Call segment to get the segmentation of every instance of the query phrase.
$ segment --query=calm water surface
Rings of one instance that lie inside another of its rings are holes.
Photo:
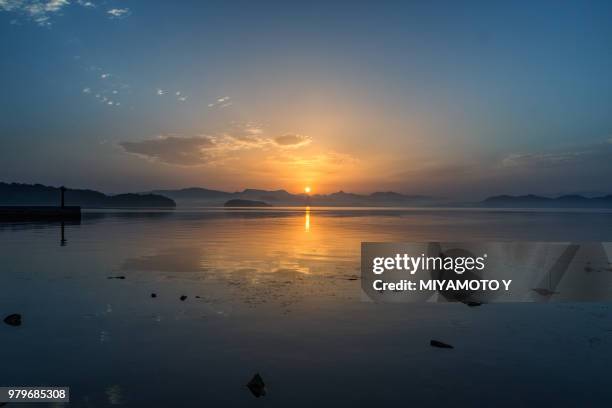
[[[359,275],[360,241],[448,241],[485,240],[612,241],[612,213],[523,211],[322,209],[212,210],[87,212],[80,224],[66,224],[63,229],[59,223],[0,223],[0,314],[21,313],[24,320],[21,328],[0,325],[0,385],[70,385],[73,407],[101,407],[113,405],[186,407],[264,406],[277,407],[414,405],[419,406],[512,406],[539,405],[570,406],[609,405],[612,398],[609,373],[612,362],[612,313],[608,304],[501,304],[470,308],[460,304],[374,304],[361,301]],[[268,396],[256,400],[244,385],[258,371],[267,383]],[[454,344],[455,350],[432,349],[428,344],[432,337]]]

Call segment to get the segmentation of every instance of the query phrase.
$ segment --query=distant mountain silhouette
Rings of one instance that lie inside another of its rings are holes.
[[[270,207],[271,205],[265,202],[261,201],[248,200],[238,199],[232,199],[224,203],[224,207]]]
[[[196,187],[187,188],[176,190],[162,190],[152,191],[151,193],[164,195],[165,196],[170,197],[176,200],[200,200],[217,199],[222,200],[226,199],[232,195],[232,193]]]
[[[315,194],[311,195],[290,193],[285,190],[273,190],[247,189],[237,192],[227,192],[194,187],[176,190],[156,190],[151,193],[164,195],[177,201],[179,205],[223,205],[227,200],[238,199],[256,201],[262,201],[276,205],[308,205],[331,206],[420,206],[437,204],[436,200],[430,197],[415,195],[406,195],[394,192],[377,192],[367,195],[348,193],[341,191],[330,194]]]
[[[176,203],[172,199],[156,194],[121,194],[110,196],[94,190],[71,189],[67,189],[65,193],[65,204],[68,206],[79,206],[86,208],[151,207],[175,207]],[[47,186],[39,184],[4,183],[0,182],[0,205],[5,206],[57,206],[60,202],[60,189],[56,187]]]
[[[582,191],[565,191],[550,195],[556,197],[574,195],[579,195],[588,198],[592,198],[604,196],[608,195],[608,193],[604,191],[595,191],[586,190]]]
[[[596,197],[586,197],[578,194],[564,195],[554,198],[530,194],[519,196],[503,195],[493,196],[479,202],[450,203],[439,199],[418,195],[408,195],[390,191],[367,194],[348,193],[343,191],[327,194],[293,194],[283,190],[246,189],[238,192],[228,192],[195,187],[176,190],[158,190],[146,193],[109,195],[93,190],[83,189],[67,189],[65,195],[67,206],[80,206],[85,208],[154,207],[174,207],[179,205],[222,206],[230,200],[243,200],[279,206],[307,205],[326,206],[399,206],[412,207],[443,206],[505,208],[612,208],[612,194]],[[59,188],[37,184],[5,183],[0,182],[0,206],[59,206],[60,192]]]
[[[599,197],[588,198],[580,195],[565,195],[555,198],[544,197],[530,194],[531,195],[515,196],[504,195],[489,197],[479,204],[485,207],[508,208],[612,208],[612,195],[607,195]]]

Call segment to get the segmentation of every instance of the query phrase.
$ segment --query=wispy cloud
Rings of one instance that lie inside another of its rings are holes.
[[[217,108],[221,109],[229,107],[233,105],[233,102],[232,102],[230,97],[228,96],[218,97],[214,102],[208,104],[209,109],[210,108]]]
[[[81,90],[82,94],[94,100],[107,107],[122,107],[127,98],[131,93],[131,87],[126,83],[121,80],[120,76],[111,74],[111,73],[97,66],[87,66],[85,71],[92,73],[90,80]]]
[[[70,3],[66,0],[52,0],[46,1],[24,0],[0,0],[0,10],[2,11],[13,12],[22,15],[26,18],[33,21],[39,25],[44,26],[50,26],[52,15],[59,13],[61,9]]]
[[[167,90],[161,88],[157,88],[156,91],[156,95],[161,96],[167,95],[172,96],[174,96],[175,99],[180,102],[185,102],[189,98],[180,91],[177,91],[171,92]]]
[[[223,161],[234,158],[242,152],[264,152],[282,155],[284,151],[292,150],[310,143],[311,139],[305,136],[290,134],[274,138],[266,136],[262,128],[253,122],[244,124],[234,124],[225,131],[214,135],[185,136],[179,135],[165,135],[154,138],[137,141],[125,141],[118,143],[125,151],[151,160],[175,165],[190,166],[201,165]],[[312,160],[319,160],[313,156]]]
[[[303,135],[290,133],[279,136],[272,136],[266,135],[263,125],[253,122],[235,123],[222,134],[231,138],[238,142],[248,146],[282,150],[289,149],[295,149],[309,145],[312,141],[311,137]]]
[[[285,147],[299,147],[307,145],[311,143],[311,138],[307,136],[295,134],[287,134],[274,138],[274,141],[277,145]]]
[[[562,165],[575,161],[588,152],[582,151],[569,151],[567,152],[541,153],[515,153],[505,156],[501,161],[502,167],[518,167],[525,168],[530,167],[548,167]]]
[[[13,11],[17,9],[21,8],[23,2],[19,0],[0,0],[0,9],[4,11]]]
[[[183,90],[167,88],[160,83],[154,84],[158,86],[145,85],[144,87],[134,88],[124,79],[122,75],[107,68],[110,67],[103,67],[89,63],[80,56],[76,55],[73,58],[90,77],[87,83],[83,83],[81,89],[83,94],[90,94],[105,105],[116,106],[123,105],[117,98],[137,94],[150,96],[152,94],[166,100],[173,100],[182,105],[186,103],[191,98]],[[127,106],[134,108],[133,104],[124,98],[124,102],[127,102]],[[111,100],[112,104],[108,103]]]
[[[84,7],[94,8],[96,7],[95,3],[94,3],[90,1],[82,0],[77,0],[77,4],[78,4]]]
[[[168,136],[163,135],[153,139],[148,139],[132,142],[126,141],[118,143],[126,152],[138,155],[151,160],[171,164],[189,166],[206,164],[214,158],[214,150],[216,146],[214,138],[207,136],[195,136],[191,137],[175,136],[172,135]]]
[[[114,8],[107,10],[107,13],[111,19],[120,19],[128,17],[131,13],[129,8]]]
[[[11,12],[24,17],[26,19],[32,21],[41,26],[49,27],[52,23],[52,18],[57,15],[61,15],[63,10],[71,4],[69,0],[0,0],[0,11]],[[74,3],[83,7],[94,8],[95,4],[89,1],[78,0]],[[11,24],[18,24],[18,20],[11,20]]]
[[[63,7],[69,4],[69,0],[50,0],[45,4],[45,9],[50,12],[54,12],[58,11]]]
[[[548,168],[564,166],[569,167],[605,160],[612,160],[612,138],[607,139],[603,138],[597,142],[590,144],[567,146],[567,149],[551,149],[546,151],[510,153],[503,157],[500,161],[500,167],[510,169],[516,168],[521,169]]]
[[[306,168],[310,167],[315,169],[324,168],[336,168],[351,164],[355,164],[358,160],[351,155],[330,151],[309,155],[299,155],[293,154],[277,156],[272,156],[273,160],[279,162],[295,167]]]
[[[195,136],[163,135],[155,138],[136,141],[125,141],[118,143],[125,151],[153,161],[174,165],[187,166],[197,166],[219,162],[233,157],[239,152],[261,148],[265,145],[259,142],[239,140],[225,135],[217,136],[203,135]]]
[[[245,123],[233,123],[221,133],[224,136],[239,141],[252,144],[263,145],[270,142],[264,135],[264,130],[261,125],[253,122],[249,122]]]

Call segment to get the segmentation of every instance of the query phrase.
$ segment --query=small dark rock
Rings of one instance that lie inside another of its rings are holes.
[[[472,301],[465,301],[467,302],[463,302],[469,307],[474,307],[481,306],[482,304],[482,302]]]
[[[452,349],[455,348],[451,345],[440,341],[434,340],[430,340],[430,344],[432,347],[443,348]]]
[[[261,397],[266,395],[266,389],[265,384],[262,378],[259,373],[256,373],[250,381],[246,385],[254,396],[257,398]]]
[[[555,294],[558,294],[559,292],[552,291],[546,288],[533,288],[535,289],[531,289],[541,296],[551,296]]]
[[[185,301],[187,298],[187,296],[186,295],[182,295],[180,298],[181,301]]]
[[[156,298],[157,296],[157,294],[155,293],[151,293],[151,298]]]
[[[20,326],[22,322],[20,314],[12,314],[5,317],[4,320],[5,323],[11,326]]]
[[[111,276],[109,277],[107,278],[109,279],[126,279],[125,276]]]

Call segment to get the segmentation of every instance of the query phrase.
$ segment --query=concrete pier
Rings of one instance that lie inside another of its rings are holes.
[[[77,206],[65,206],[61,207],[53,206],[0,206],[0,220],[5,221],[16,221],[39,220],[66,220],[81,219],[81,207]]]

